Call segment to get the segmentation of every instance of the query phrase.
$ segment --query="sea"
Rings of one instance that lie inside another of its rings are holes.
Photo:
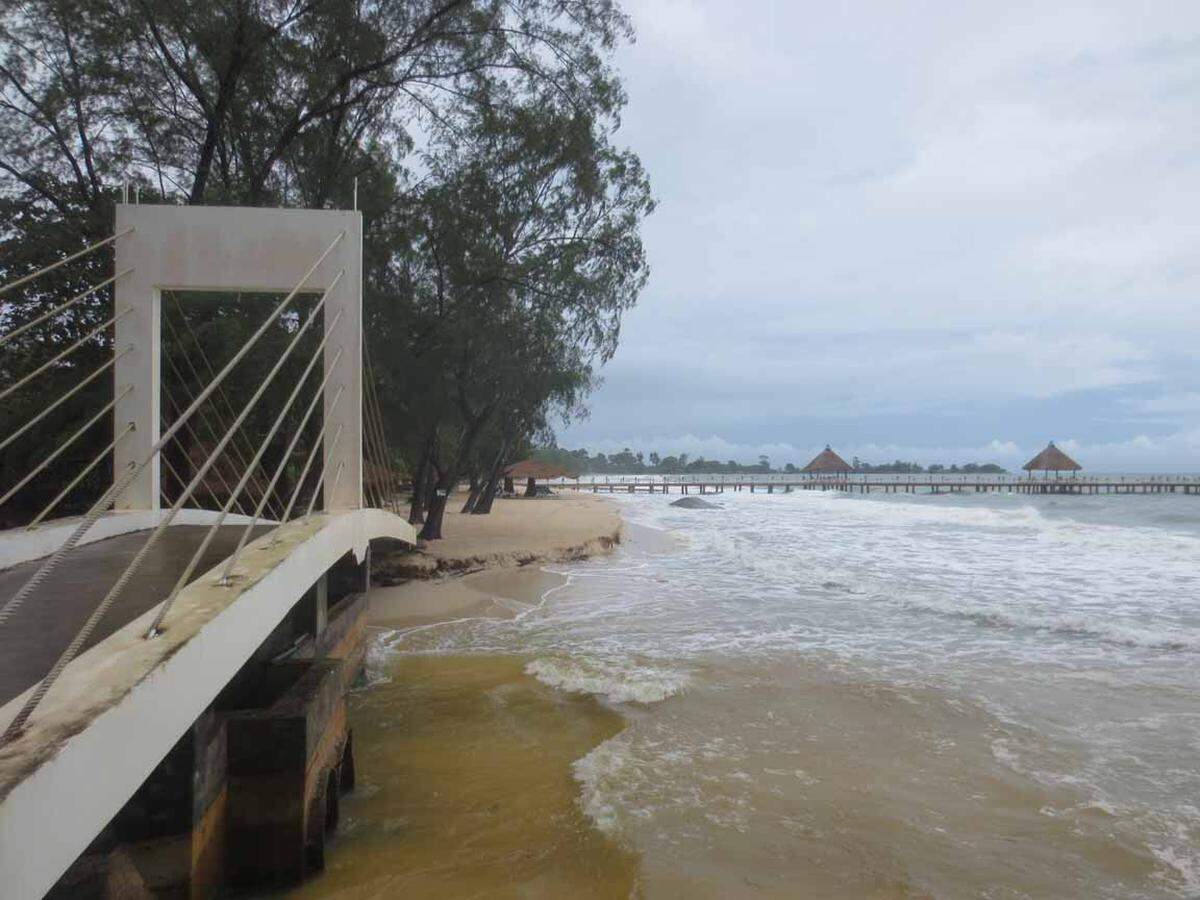
[[[709,495],[716,509],[678,509],[675,496],[615,494],[631,537],[611,556],[547,567],[535,596],[511,600],[512,615],[380,631],[371,652],[372,681],[351,702],[361,787],[343,803],[345,827],[328,852],[329,872],[304,890],[310,896],[689,897],[1200,898],[1200,497],[1181,495],[860,494],[762,491]]]

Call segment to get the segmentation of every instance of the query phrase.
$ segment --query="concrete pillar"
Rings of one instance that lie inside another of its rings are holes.
[[[363,576],[362,591],[363,594],[369,596],[371,584],[372,557],[370,544],[368,543],[365,549],[364,557],[362,565],[362,578]]]
[[[324,449],[327,478],[324,504],[326,511],[356,509],[363,507],[362,358],[362,221],[360,212],[346,214],[346,237],[339,248],[340,266],[345,266],[345,274],[327,299],[324,314],[326,334],[330,335],[324,352],[327,371],[340,349],[342,353],[337,372],[328,384],[324,399],[325,433],[331,437]],[[343,429],[337,447],[332,447],[332,438],[340,424]],[[340,466],[342,470],[334,490],[329,489]],[[344,391],[336,406],[332,405],[340,386]],[[341,316],[336,325],[331,325],[340,311]]]
[[[136,429],[114,447],[114,478],[120,478],[130,463],[139,464],[146,459],[160,435],[161,331],[161,294],[156,277],[157,268],[146,259],[152,252],[139,207],[121,204],[116,207],[115,232],[120,233],[131,227],[143,227],[115,241],[115,273],[134,270],[114,283],[114,313],[133,307],[133,311],[115,324],[113,354],[130,351],[117,361],[113,369],[114,385],[118,394],[131,384],[134,389],[116,404],[114,411],[114,434],[133,422]],[[115,508],[158,511],[160,504],[160,462],[157,455],[117,502]]]
[[[314,586],[315,597],[313,623],[313,631],[314,639],[319,639],[324,632],[328,623],[328,580],[327,575],[322,575]]]

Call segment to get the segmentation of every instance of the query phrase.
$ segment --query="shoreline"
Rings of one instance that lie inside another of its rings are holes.
[[[611,551],[622,539],[623,522],[617,504],[599,497],[559,494],[552,497],[498,499],[490,514],[483,516],[463,514],[452,508],[445,512],[443,540],[419,544],[415,549],[378,552],[373,580],[382,587],[481,571],[583,559]]]
[[[544,570],[545,565],[577,561],[611,553],[630,536],[640,546],[663,542],[647,529],[624,522],[618,504],[602,497],[558,495],[552,498],[499,500],[490,516],[467,516],[447,511],[446,539],[405,553],[385,556],[380,567],[384,574],[373,581],[368,616],[369,625],[380,628],[401,629],[439,624],[466,618],[512,618],[541,604],[549,592],[565,585],[568,577]]]
[[[356,694],[351,708],[363,788],[344,802],[357,827],[339,839],[324,873],[288,896],[323,898],[369,889],[375,896],[399,890],[424,895],[487,896],[518,884],[532,896],[561,896],[617,900],[640,894],[641,855],[599,827],[587,810],[576,766],[629,725],[626,715],[587,692],[563,690],[529,672],[530,653],[407,653],[391,647],[376,663],[381,678]],[[476,619],[510,619],[538,608],[573,579],[540,567],[624,549],[666,549],[666,534],[622,522],[617,503],[588,497],[580,505],[547,500],[508,503],[508,525],[517,527],[507,535],[458,535],[457,550],[470,544],[469,557],[442,553],[441,558],[483,560],[486,569],[465,572],[448,567],[435,576],[371,588],[367,622],[376,639]]]

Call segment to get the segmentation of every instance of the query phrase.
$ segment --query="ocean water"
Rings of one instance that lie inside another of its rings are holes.
[[[800,492],[717,495],[718,510],[679,510],[661,495],[615,496],[627,521],[671,536],[671,542],[634,540],[609,557],[554,567],[566,580],[511,620],[480,619],[385,634],[374,651],[377,671],[421,659],[513,659],[538,692],[619,714],[624,725],[570,761],[573,801],[586,822],[636,861],[636,877],[611,893],[655,897],[1200,897],[1200,498],[1180,495],[1098,497],[848,495]]]

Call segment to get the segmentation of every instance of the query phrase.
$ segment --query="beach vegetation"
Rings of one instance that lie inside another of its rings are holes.
[[[611,53],[633,37],[629,20],[616,3],[536,0],[378,0],[372,3],[246,0],[183,4],[167,0],[5,0],[0,5],[0,276],[4,281],[109,234],[124,180],[141,202],[360,209],[364,217],[364,331],[393,465],[414,485],[410,519],[422,522],[422,537],[437,539],[450,488],[465,476],[475,485],[468,509],[487,513],[504,466],[550,436],[553,423],[582,415],[599,366],[615,352],[623,313],[634,304],[649,272],[638,229],[654,202],[638,156],[613,142],[625,96]],[[111,314],[104,292],[28,334],[5,353],[5,373],[48,359],[65,338],[86,332]],[[5,302],[0,324],[16,324],[111,273],[111,256],[95,254]],[[100,378],[0,459],[4,472],[26,471],[29,459],[76,427],[81,411],[105,404],[112,386]],[[106,420],[13,504],[34,509],[44,494],[113,438]],[[112,355],[111,336],[103,330],[88,347],[52,374],[67,384]],[[107,462],[75,490],[62,511],[80,510],[112,480]],[[214,318],[204,338],[212,349],[233,349],[240,318]],[[5,405],[2,418],[24,421],[40,398],[24,395]],[[243,396],[255,373],[238,369],[227,383],[231,396]]]

